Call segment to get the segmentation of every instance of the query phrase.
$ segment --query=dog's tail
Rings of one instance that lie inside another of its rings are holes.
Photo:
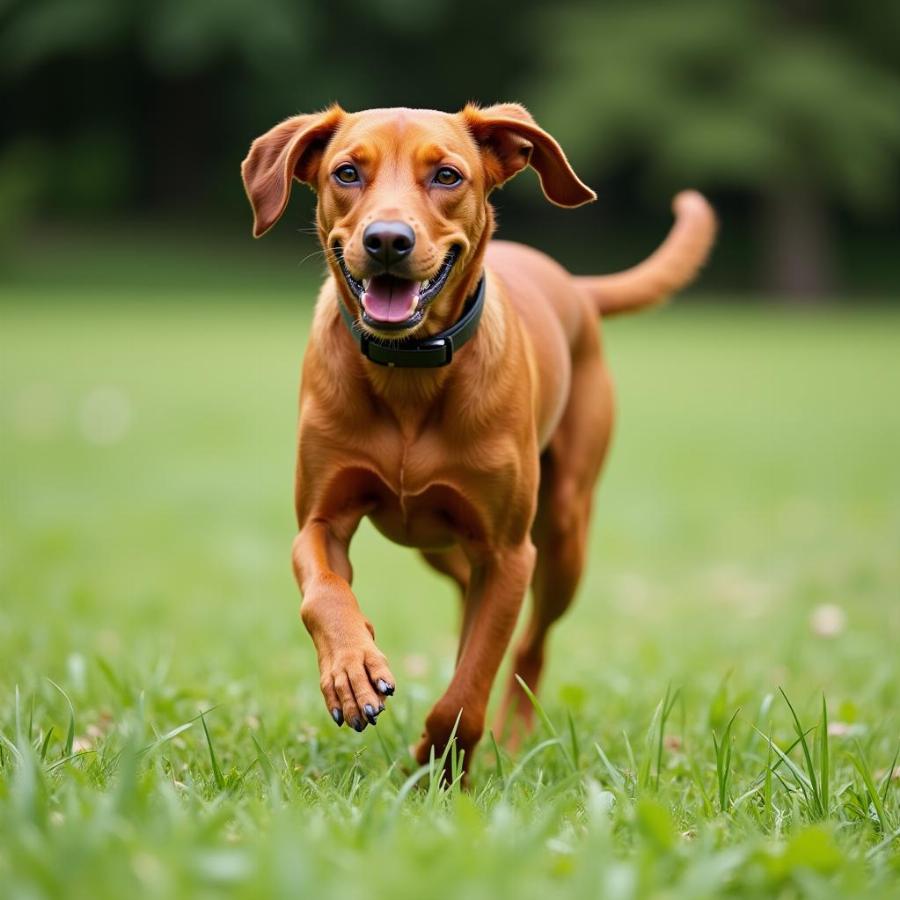
[[[598,276],[576,276],[575,280],[588,294],[595,303],[598,313],[606,316],[637,311],[660,303],[692,281],[706,260],[714,242],[717,226],[715,213],[708,202],[699,192],[688,190],[680,193],[673,199],[675,222],[665,240],[653,254],[637,265],[621,272]]]

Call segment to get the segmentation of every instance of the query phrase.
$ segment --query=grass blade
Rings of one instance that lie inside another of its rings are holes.
[[[572,758],[576,771],[578,768],[580,757],[580,748],[574,721],[571,711],[567,709],[567,717],[570,737]]]
[[[39,754],[41,762],[45,761],[51,739],[55,728],[51,725],[48,730],[41,745],[40,752]]]
[[[636,796],[638,785],[638,770],[634,753],[631,743],[628,736],[627,732],[623,730],[622,734],[629,766],[629,771],[633,786],[632,795]],[[625,773],[627,779],[629,774]]]
[[[400,788],[394,801],[394,808],[395,812],[400,808],[407,797],[420,780],[430,773],[430,766],[426,764],[421,766],[408,777]]]
[[[897,764],[900,757],[900,745],[899,745],[891,764],[887,770],[884,780],[881,797],[883,806],[887,806],[887,799],[890,787],[897,771]]]
[[[787,704],[792,716],[795,729],[800,741],[808,776],[807,782],[812,796],[812,803],[813,811],[819,818],[823,818],[825,814],[823,807],[818,781],[806,737],[794,708],[783,689],[779,686],[779,690]]]
[[[554,737],[545,740],[534,747],[522,758],[511,774],[504,788],[503,795],[504,797],[508,794],[509,790],[529,762],[540,753],[553,746],[560,746],[560,741],[558,737]]]
[[[188,722],[182,724],[172,729],[147,746],[138,751],[140,755],[148,753],[173,739],[184,732],[191,728],[199,716]]]
[[[47,767],[46,772],[50,773],[72,761],[88,755],[95,754],[97,751],[93,749],[86,749],[77,751],[68,756],[60,758]]]
[[[68,705],[70,714],[69,723],[63,754],[65,756],[71,756],[73,752],[75,733],[75,716],[73,704],[65,691],[53,680],[48,678],[47,680],[63,697]]]
[[[875,785],[873,777],[861,746],[857,740],[856,745],[857,753],[850,756],[851,761],[861,776],[866,790],[879,822],[882,834],[887,834],[890,829],[890,824],[880,794]]]
[[[382,730],[375,728],[375,734],[386,763],[389,768],[395,764],[389,747],[388,746]]]
[[[718,789],[719,807],[721,813],[727,812],[731,805],[728,793],[728,788],[731,772],[732,748],[732,732],[734,723],[739,712],[740,708],[732,714],[725,728],[721,742],[718,740],[715,730],[713,730],[713,741],[715,753],[716,769]]]
[[[220,791],[224,791],[226,787],[226,782],[217,760],[213,744],[205,719],[205,715],[201,712],[200,718],[207,743],[214,779],[217,786]]]
[[[820,771],[819,779],[823,816],[827,816],[830,808],[830,774],[829,751],[828,719],[826,699],[823,692],[822,699],[822,709],[818,739]]]
[[[656,761],[656,767],[655,788],[658,793],[659,789],[664,747],[665,726],[681,690],[677,688],[673,694],[671,690],[671,683],[668,683],[658,724],[658,739]]]
[[[809,781],[805,773],[788,757],[786,753],[779,748],[770,737],[758,729],[756,729],[761,736],[767,741],[770,749],[774,751],[779,758],[780,762],[786,766],[794,777],[806,800],[809,804],[810,786]],[[778,764],[770,767],[769,771],[777,777],[786,788],[787,786],[780,777],[777,772]]]
[[[504,769],[500,750],[494,735],[493,730],[489,730],[489,735],[495,755],[495,773],[501,784],[505,783]]]
[[[663,712],[664,700],[661,700],[656,706],[649,726],[645,738],[645,743],[643,760],[638,773],[638,782],[641,788],[648,788],[650,784],[652,765],[654,740],[659,724]]]
[[[162,745],[168,742],[189,729],[206,714],[211,712],[218,708],[217,704],[203,711],[192,719],[172,729],[138,751],[138,755],[142,755],[148,753]]]
[[[625,780],[621,772],[615,767],[612,764],[599,744],[594,743],[594,747],[600,758],[613,784],[620,790],[624,792],[625,788]]]
[[[20,690],[18,684],[15,687],[14,695],[15,701],[15,743],[18,747],[24,744],[21,724],[20,707]]]
[[[275,769],[268,755],[263,749],[255,735],[251,733],[251,737],[257,752],[257,761],[266,779],[269,783],[273,782],[277,777]]]
[[[5,734],[0,733],[0,747],[6,747],[13,755],[17,760],[21,760],[21,753],[16,744],[4,735]]]
[[[551,720],[536,696],[522,678],[517,673],[515,677],[520,686],[532,705],[545,728],[553,737],[558,739],[559,735]],[[558,741],[562,754],[572,771],[577,771],[577,762],[571,758],[560,740]]]
[[[435,758],[435,749],[433,745],[430,750],[429,764],[430,780],[428,795],[429,800],[433,801],[440,789],[453,787],[456,781],[457,759],[456,736],[463,711],[461,707],[457,716],[447,742],[439,759]],[[451,778],[448,784],[446,777],[448,756],[451,760],[450,770]],[[459,763],[460,769],[463,763],[460,757]]]

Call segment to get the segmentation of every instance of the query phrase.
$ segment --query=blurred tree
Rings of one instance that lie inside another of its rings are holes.
[[[900,4],[829,4],[812,0],[761,3],[756,0],[685,0],[681,2],[609,0],[601,4],[559,6],[540,24],[540,71],[521,91],[549,127],[565,127],[567,144],[581,160],[593,160],[597,172],[638,158],[654,189],[688,186],[745,190],[759,197],[759,225],[770,287],[790,296],[814,296],[831,288],[832,218],[836,202],[863,216],[894,204],[900,142],[900,74],[897,70],[896,35],[900,33]]]
[[[508,18],[508,10],[476,0],[386,0],[374,5],[363,0],[334,0],[326,5],[309,0],[64,0],[0,0],[0,80],[9,98],[8,112],[0,121],[6,152],[0,151],[0,194],[5,170],[12,170],[36,146],[52,164],[34,173],[38,182],[18,202],[39,199],[44,210],[83,213],[83,192],[70,190],[73,149],[102,144],[111,180],[100,192],[108,201],[107,208],[213,212],[230,202],[246,213],[237,167],[252,138],[288,114],[319,108],[336,100],[349,109],[394,105],[458,109],[471,99],[506,99],[528,60],[525,49],[512,40],[498,41]],[[540,0],[519,0],[518,13],[529,19]],[[478,26],[461,34],[458,23],[478,21]],[[134,182],[124,184],[120,174],[131,171]]]
[[[616,234],[606,231],[606,246],[619,239],[623,258],[654,229],[660,194],[692,183],[711,190],[730,220],[715,260],[743,287],[751,276],[746,232],[751,204],[766,248],[768,281],[788,293],[820,291],[828,285],[835,215],[848,207],[858,218],[889,207],[895,198],[900,140],[900,3],[871,0],[564,0],[517,0],[515,8],[476,0],[332,0],[113,0],[0,0],[0,85],[4,92],[4,114],[0,119],[0,243],[13,240],[29,217],[54,216],[68,223],[126,215],[221,222],[226,230],[245,228],[247,212],[236,167],[253,137],[288,114],[339,101],[348,109],[395,105],[456,109],[468,101],[522,100],[564,143],[586,175],[606,184],[603,204],[562,221],[533,201],[533,184],[514,184],[503,198],[508,231],[525,240],[541,238],[570,263],[582,252],[585,223],[604,229],[615,218]],[[856,277],[873,269],[871,258],[887,259],[888,228],[880,227],[881,245],[857,265]],[[896,265],[879,278],[884,285],[896,282]],[[584,265],[597,265],[596,252],[586,249]],[[653,192],[642,204],[640,183]]]

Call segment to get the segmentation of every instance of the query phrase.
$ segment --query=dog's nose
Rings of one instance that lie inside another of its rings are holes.
[[[388,268],[400,261],[410,254],[415,244],[415,235],[413,229],[403,221],[375,221],[366,227],[363,236],[363,244],[368,254],[374,259],[382,263]]]

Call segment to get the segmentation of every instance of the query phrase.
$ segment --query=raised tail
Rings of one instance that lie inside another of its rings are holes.
[[[681,192],[673,200],[675,222],[665,240],[654,253],[636,266],[620,272],[597,276],[575,276],[575,280],[588,294],[595,303],[598,313],[605,316],[638,311],[660,303],[692,281],[706,260],[714,242],[717,226],[715,213],[708,202],[699,192],[690,190]]]

